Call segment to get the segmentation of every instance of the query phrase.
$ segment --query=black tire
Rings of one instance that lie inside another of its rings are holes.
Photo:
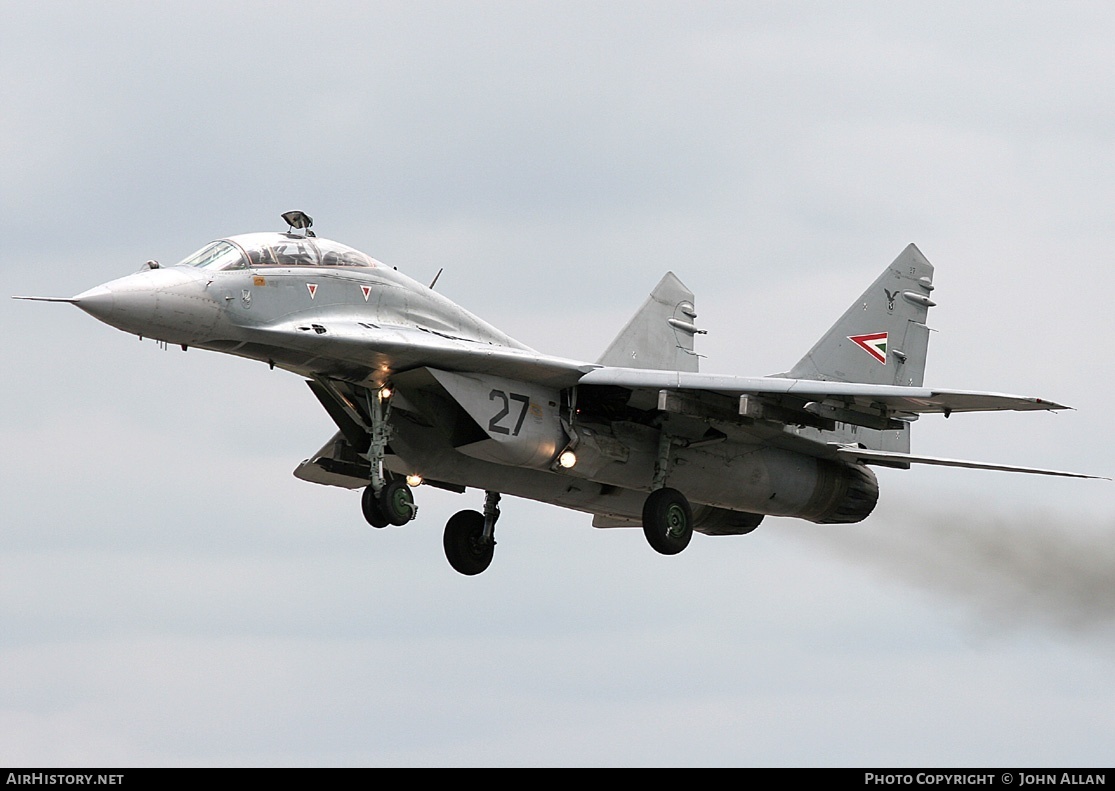
[[[412,520],[416,511],[412,491],[402,479],[391,479],[381,491],[378,500],[378,506],[380,511],[389,524],[401,526]]]
[[[487,569],[493,559],[495,541],[483,541],[484,518],[481,513],[471,510],[465,510],[457,513],[449,519],[445,527],[443,543],[447,559],[452,568],[461,574],[470,576],[478,574]]]
[[[674,555],[684,550],[691,540],[693,531],[693,521],[691,508],[685,496],[676,490],[669,488],[663,488],[652,492],[644,503],[643,512],[643,530],[649,545],[658,552],[665,555]]]
[[[382,528],[387,526],[388,522],[387,516],[383,513],[380,507],[379,501],[373,488],[370,484],[363,490],[361,501],[362,510],[364,517],[369,524],[376,528]]]

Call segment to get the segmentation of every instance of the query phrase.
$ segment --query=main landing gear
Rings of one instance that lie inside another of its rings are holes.
[[[483,514],[473,510],[462,510],[448,520],[444,531],[443,544],[447,560],[454,570],[464,575],[473,576],[485,571],[492,562],[495,547],[494,528],[499,515],[500,493],[486,492]]]
[[[663,429],[660,435],[659,446],[651,492],[644,503],[642,514],[643,533],[651,547],[661,554],[672,555],[679,553],[687,547],[692,537],[693,529],[692,511],[688,500],[681,492],[665,486],[670,460],[670,452],[675,440]]]

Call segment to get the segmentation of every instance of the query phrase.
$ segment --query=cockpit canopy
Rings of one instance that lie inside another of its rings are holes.
[[[215,270],[238,269],[264,267],[373,267],[381,265],[370,257],[348,246],[326,239],[278,233],[255,233],[235,236],[212,242],[182,261],[179,265]]]

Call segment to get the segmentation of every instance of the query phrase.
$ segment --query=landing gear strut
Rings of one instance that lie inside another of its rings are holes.
[[[673,555],[683,551],[691,540],[693,531],[693,520],[691,508],[687,499],[680,491],[664,486],[669,469],[670,453],[673,440],[663,427],[659,442],[659,449],[652,486],[653,490],[643,504],[642,521],[645,537],[653,549],[662,554]]]
[[[366,453],[371,469],[371,479],[362,496],[362,510],[366,521],[374,527],[380,528],[389,524],[400,526],[405,524],[415,517],[417,510],[411,490],[403,480],[397,478],[387,479],[384,474],[383,463],[391,433],[391,427],[388,421],[390,413],[390,391],[387,387],[380,389],[374,396],[365,390],[367,411],[370,418],[369,447]]]
[[[443,541],[446,557],[452,568],[461,574],[471,576],[485,571],[492,562],[495,547],[494,528],[499,515],[499,493],[488,491],[486,494],[483,513],[472,510],[461,511],[450,518],[445,527]]]

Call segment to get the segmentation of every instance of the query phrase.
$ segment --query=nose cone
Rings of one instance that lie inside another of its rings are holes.
[[[72,301],[80,308],[97,319],[107,323],[111,323],[110,319],[112,315],[115,301],[113,292],[106,285],[100,285],[86,291],[74,297]]]
[[[150,332],[152,318],[156,309],[159,290],[167,285],[147,276],[154,273],[144,272],[124,277],[96,287],[74,297],[75,305],[101,321],[123,330],[143,334]]]
[[[72,301],[80,308],[101,321],[127,332],[174,342],[194,342],[205,335],[218,319],[219,305],[206,293],[205,282],[195,273],[175,268],[169,268],[136,273],[93,288],[74,297]]]

